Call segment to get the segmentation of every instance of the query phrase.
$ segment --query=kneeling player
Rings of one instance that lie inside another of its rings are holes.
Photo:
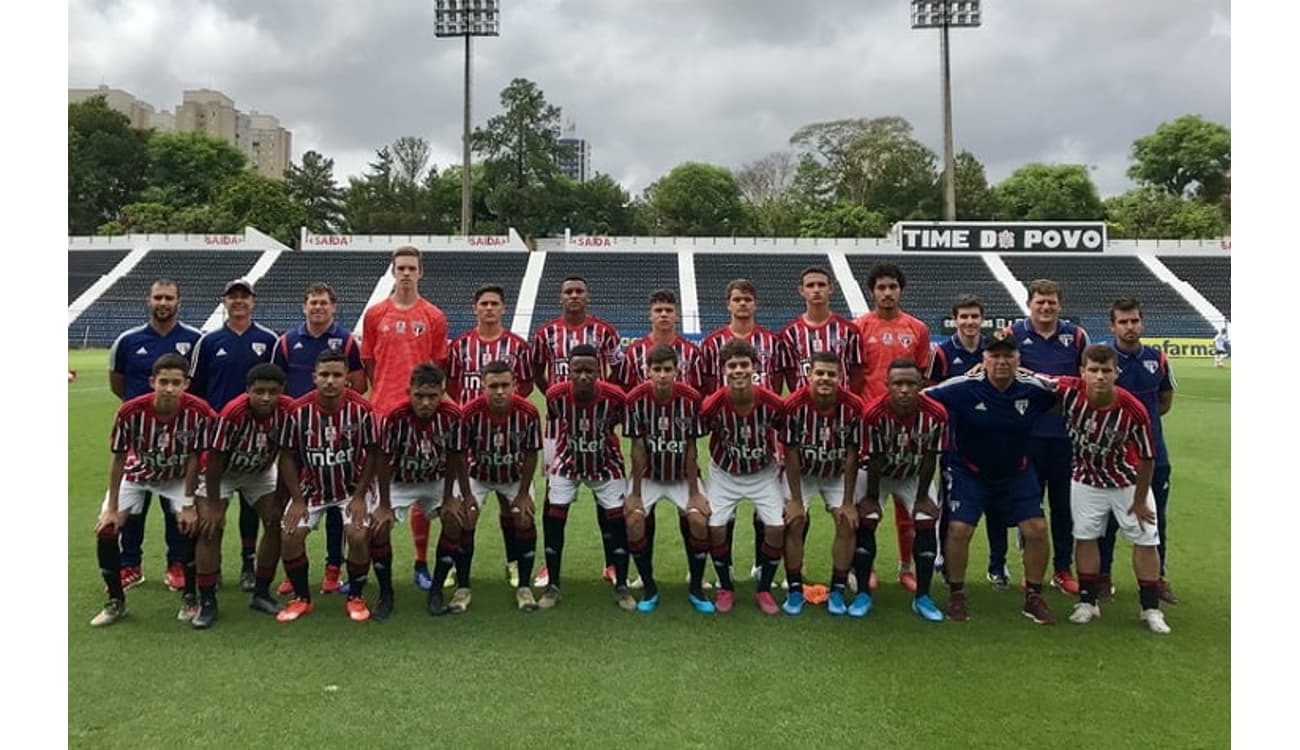
[[[835,534],[832,550],[832,582],[827,611],[833,615],[845,614],[844,592],[853,555],[856,513],[851,502],[845,505],[847,478],[857,473],[862,403],[852,392],[840,386],[842,363],[833,351],[818,351],[810,356],[808,383],[786,399],[786,428],[781,441],[786,449],[786,496],[788,501],[797,487],[805,510],[818,494],[835,520]],[[782,608],[788,615],[799,615],[804,605],[802,566],[810,519],[805,518],[786,524],[784,557],[790,591]],[[797,466],[802,474],[796,478],[791,477],[791,466]],[[791,460],[792,453],[797,454],[797,464]]]
[[[915,360],[900,358],[890,363],[886,376],[887,392],[866,407],[862,422],[862,444],[870,456],[865,471],[859,471],[857,481],[863,491],[859,499],[857,542],[854,563],[859,580],[871,569],[876,551],[875,529],[881,517],[880,498],[891,495],[904,506],[916,526],[913,553],[917,583],[912,610],[926,621],[939,622],[945,618],[929,594],[938,544],[936,528],[940,515],[939,506],[928,496],[938,457],[945,445],[948,419],[944,406],[920,392],[924,380]],[[863,616],[869,612],[873,601],[867,592],[860,591],[849,609],[849,615]]]
[[[781,612],[771,593],[772,580],[783,553],[785,523],[801,520],[805,515],[802,500],[796,497],[784,503],[775,456],[777,437],[784,426],[784,401],[775,393],[752,382],[757,354],[753,346],[743,339],[733,339],[722,346],[718,358],[726,384],[705,401],[702,410],[704,426],[710,433],[710,471],[706,490],[710,505],[709,530],[712,558],[720,582],[715,604],[718,612],[729,612],[734,604],[735,589],[731,571],[731,549],[727,539],[727,525],[734,518],[737,506],[742,499],[750,499],[763,526],[763,538],[759,552],[760,570],[755,597],[759,609],[766,614],[775,615]],[[797,466],[786,466],[796,478],[800,473]],[[789,458],[797,464],[799,455],[795,452]]]
[[[276,464],[292,400],[283,393],[285,378],[283,370],[275,364],[263,363],[251,368],[246,376],[247,392],[226,405],[213,429],[206,467],[196,494],[199,528],[196,556],[200,608],[191,625],[198,629],[210,627],[217,617],[216,587],[220,577],[221,546],[228,503],[233,493],[238,491],[243,502],[250,504],[262,521],[265,530],[256,551],[255,584],[249,605],[253,609],[273,616],[282,609],[269,590],[280,555],[282,508],[275,500],[277,473]]]
[[[280,622],[291,622],[312,612],[305,544],[307,535],[315,529],[329,506],[343,509],[348,572],[346,612],[353,621],[366,621],[371,616],[362,594],[369,566],[369,527],[371,510],[383,518],[389,511],[386,488],[375,489],[380,460],[374,412],[366,399],[347,387],[348,369],[345,355],[339,350],[325,350],[318,357],[313,375],[315,389],[292,403],[278,467],[291,496],[283,516],[282,551],[285,573],[293,585],[295,596],[276,616]],[[303,469],[299,476],[291,451],[295,452]]]
[[[642,383],[629,393],[625,434],[631,441],[632,459],[631,489],[625,501],[628,546],[643,581],[644,594],[636,609],[647,613],[656,610],[659,598],[653,574],[653,551],[655,531],[654,507],[660,499],[668,499],[676,506],[683,521],[688,549],[689,601],[700,613],[713,613],[716,607],[703,594],[703,575],[709,550],[707,533],[708,503],[700,491],[696,439],[703,434],[699,416],[701,399],[696,389],[677,381],[679,356],[672,346],[657,343],[646,354],[649,382]]]
[[[108,626],[126,614],[125,595],[119,570],[121,552],[118,533],[130,516],[141,513],[145,496],[152,492],[171,505],[186,541],[184,548],[185,584],[178,620],[191,621],[197,612],[194,566],[194,538],[197,518],[194,506],[194,493],[198,480],[200,454],[206,449],[214,413],[201,399],[186,393],[188,362],[178,354],[166,354],[154,361],[150,383],[153,391],[125,402],[116,413],[111,435],[112,462],[107,493],[96,524],[97,554],[100,571],[108,591],[109,600],[91,622],[92,626]]]
[[[509,363],[497,359],[483,367],[483,395],[465,403],[462,412],[462,444],[465,451],[469,486],[466,503],[476,509],[481,508],[490,494],[496,493],[499,505],[501,526],[505,532],[507,559],[517,562],[516,604],[521,611],[535,611],[537,604],[529,584],[535,558],[536,534],[534,505],[531,493],[541,447],[540,415],[531,402],[515,393],[515,378]]]
[[[387,484],[393,517],[398,523],[417,507],[431,520],[438,510],[442,521],[431,585],[427,597],[427,611],[434,615],[466,611],[471,598],[469,570],[473,547],[473,525],[459,496],[463,494],[456,486],[462,480],[463,458],[461,451],[460,411],[452,401],[444,399],[445,377],[441,369],[431,363],[421,363],[412,370],[407,400],[383,417],[380,438],[384,458],[380,467],[380,488]],[[371,556],[381,593],[371,616],[383,621],[392,613],[394,599],[391,571],[390,523],[377,523],[370,531]],[[457,585],[450,606],[443,601],[443,585],[453,564],[457,570]]]
[[[545,552],[549,581],[538,603],[541,609],[553,608],[560,600],[560,574],[568,512],[581,483],[590,488],[603,515],[610,538],[606,544],[615,568],[615,600],[622,609],[635,609],[636,601],[629,590],[627,579],[628,566],[627,533],[623,509],[626,482],[620,444],[614,429],[624,421],[625,399],[621,389],[599,379],[600,365],[595,347],[583,343],[573,348],[569,355],[569,380],[552,386],[547,392],[547,419],[555,424],[557,453],[547,477],[547,493],[544,512]]]
[[[1058,396],[1073,445],[1073,478],[1071,500],[1076,558],[1080,575],[1080,599],[1069,618],[1072,623],[1085,624],[1102,616],[1097,602],[1100,563],[1098,541],[1104,535],[1109,517],[1113,515],[1125,537],[1133,544],[1133,565],[1138,581],[1142,620],[1153,633],[1164,634],[1171,632],[1159,607],[1159,540],[1155,505],[1151,487],[1155,454],[1149,415],[1142,403],[1129,392],[1114,385],[1118,375],[1115,351],[1107,344],[1093,344],[1084,349],[1081,378],[1059,377]],[[1133,461],[1132,449],[1136,450],[1137,466]]]

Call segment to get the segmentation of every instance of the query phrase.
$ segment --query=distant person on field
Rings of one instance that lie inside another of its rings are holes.
[[[1220,329],[1213,340],[1215,367],[1222,368],[1225,360],[1230,357],[1230,340],[1227,328],[1225,327]]]

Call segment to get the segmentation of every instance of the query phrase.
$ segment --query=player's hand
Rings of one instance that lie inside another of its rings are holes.
[[[510,509],[511,514],[517,516],[521,519],[527,519],[530,523],[534,520],[535,514],[535,507],[532,499],[530,495],[526,493],[520,493],[511,504]]]
[[[701,494],[697,492],[688,498],[687,511],[689,512],[693,510],[703,516],[706,521],[711,516],[711,511],[707,499]]]
[[[880,504],[878,498],[864,498],[858,505],[859,526],[861,522],[874,514],[875,518],[879,521],[883,516],[883,512]]]
[[[836,508],[832,509],[831,513],[837,525],[843,524],[853,529],[858,528],[859,520],[857,510],[854,504],[850,503],[844,503]]]
[[[282,529],[284,533],[289,534],[294,532],[298,527],[308,516],[308,511],[306,505],[301,503],[290,502],[283,515],[282,524]]]
[[[395,515],[392,509],[380,506],[373,511],[370,515],[370,526],[372,534],[380,534],[390,530],[395,523]]]
[[[178,528],[183,535],[188,536],[193,536],[197,530],[198,520],[197,510],[193,504],[182,508],[176,515],[176,521]]]
[[[783,513],[784,522],[788,525],[795,521],[806,517],[806,511],[801,501],[792,499],[784,504]]]
[[[1136,517],[1139,526],[1139,530],[1145,530],[1144,523],[1153,525],[1156,521],[1156,512],[1146,502],[1145,497],[1135,497],[1132,503],[1128,509],[1128,514]]]
[[[119,513],[104,509],[99,515],[95,527],[96,534],[106,529],[118,527],[118,521]]]
[[[354,496],[347,506],[348,524],[358,528],[366,528],[369,524],[369,512],[365,495],[362,494]]]
[[[624,513],[626,517],[634,512],[641,512],[644,516],[644,505],[640,494],[630,493],[624,498]]]
[[[913,509],[913,519],[919,514],[923,514],[928,516],[933,520],[938,520],[940,515],[940,511],[935,501],[927,495],[918,493]]]

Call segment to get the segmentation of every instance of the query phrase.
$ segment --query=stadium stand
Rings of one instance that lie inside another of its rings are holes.
[[[532,319],[533,327],[561,315],[559,293],[564,277],[571,275],[581,276],[587,280],[590,293],[590,313],[614,326],[621,335],[639,338],[649,331],[648,296],[657,288],[669,288],[680,295],[676,253],[639,253],[631,257],[626,253],[548,252],[538,291]]]
[[[1166,336],[1204,337],[1214,335],[1213,327],[1174,289],[1157,279],[1138,258],[1130,256],[1054,256],[1002,255],[1003,259],[1018,279],[1025,283],[1041,278],[1054,280],[1063,286],[1062,317],[1080,323],[1094,339],[1109,338],[1109,307],[1115,298],[1125,295],[1136,296],[1142,303],[1147,337]]]
[[[528,261],[528,253],[494,250],[489,252],[424,253],[424,272],[420,286],[422,294],[440,308],[447,317],[449,334],[453,338],[475,326],[476,322],[472,309],[472,297],[474,290],[485,284],[498,284],[506,290],[507,309],[503,324],[508,328],[519,300],[519,291]]]
[[[1177,276],[1192,285],[1198,291],[1226,317],[1231,317],[1231,259],[1227,257],[1199,256],[1157,256],[1159,260]]]
[[[1016,301],[1011,298],[1005,287],[992,273],[983,259],[977,256],[939,255],[876,256],[847,255],[848,263],[870,304],[871,295],[866,282],[872,266],[878,261],[894,262],[905,274],[907,285],[903,293],[902,306],[905,311],[923,321],[935,337],[944,330],[943,323],[951,314],[952,303],[959,295],[975,293],[984,301],[986,318],[1019,318],[1020,314]]]
[[[796,290],[800,272],[807,266],[818,265],[833,271],[828,256],[821,254],[695,253],[694,259],[702,332],[706,334],[730,322],[724,292],[728,283],[736,278],[748,278],[758,289],[756,317],[761,325],[777,331],[805,310],[805,305]],[[852,316],[842,290],[837,285],[831,299],[831,310],[847,317]]]
[[[88,288],[96,281],[115,267],[128,253],[124,250],[94,250],[94,251],[69,252],[68,304],[70,305]]]
[[[69,345],[81,346],[108,347],[122,330],[147,322],[145,300],[150,286],[157,278],[169,278],[179,282],[181,298],[180,320],[201,327],[219,302],[224,285],[232,279],[244,276],[261,255],[259,251],[222,251],[199,254],[191,250],[153,250],[144,256],[131,272],[119,279],[83,313],[79,319],[69,327]],[[69,255],[82,255],[87,251],[80,251]]]
[[[258,296],[254,317],[260,323],[281,332],[303,321],[302,296],[308,284],[317,281],[329,283],[338,298],[337,322],[350,330],[356,326],[377,283],[388,270],[391,258],[385,253],[353,251],[329,251],[325,252],[284,252],[256,283]]]

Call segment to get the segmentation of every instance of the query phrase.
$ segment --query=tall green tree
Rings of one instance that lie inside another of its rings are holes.
[[[145,195],[147,200],[179,208],[190,206],[210,205],[228,180],[242,174],[248,165],[246,157],[234,146],[224,141],[199,133],[156,133],[149,139],[150,185]]]
[[[333,172],[335,162],[312,149],[302,154],[301,165],[290,164],[285,176],[285,183],[291,198],[303,207],[306,215],[305,226],[309,231],[317,233],[336,233],[345,229],[344,202],[344,190],[337,185]]]
[[[292,199],[284,182],[263,176],[246,170],[225,183],[216,197],[213,207],[213,231],[236,231],[250,224],[285,244],[293,243],[306,219],[306,208]]]
[[[1171,238],[1187,239],[1220,237],[1226,233],[1225,219],[1219,206],[1202,201],[1178,197],[1154,185],[1145,185],[1104,201],[1107,213],[1109,236],[1116,238]]]
[[[84,102],[68,105],[68,230],[71,235],[93,234],[100,225],[120,218],[122,207],[139,199],[149,180],[148,132],[131,129],[127,116],[109,109],[103,96],[96,96]]]
[[[1032,163],[1019,168],[993,189],[997,209],[995,218],[1007,221],[1084,221],[1099,220],[1105,218],[1105,209],[1085,165],[1075,164],[1054,164]]]
[[[584,183],[577,183],[567,180],[561,182],[571,182],[572,206],[569,215],[568,225],[572,232],[598,235],[626,235],[634,232],[630,194],[612,177],[604,173],[598,173]]]
[[[749,231],[762,236],[793,236],[798,234],[800,226],[794,182],[800,162],[792,151],[778,151],[743,165],[735,174],[735,180],[746,202],[749,219]]]
[[[661,235],[690,236],[730,235],[742,231],[745,215],[741,192],[729,169],[719,166],[688,161],[675,167],[669,173],[645,189],[645,200],[653,233]]]
[[[882,215],[857,204],[843,202],[830,207],[816,209],[804,215],[800,221],[800,236],[809,237],[882,237],[888,234],[890,225]]]
[[[1134,141],[1131,154],[1134,163],[1129,168],[1128,175],[1141,183],[1154,185],[1177,197],[1195,197],[1210,203],[1220,202],[1228,193],[1231,162],[1231,134],[1227,127],[1204,119],[1197,115],[1186,115],[1162,124],[1153,132]]]
[[[956,218],[961,221],[985,221],[993,219],[996,210],[996,205],[992,190],[988,184],[985,169],[982,163],[970,151],[961,151],[955,157]],[[934,200],[936,207],[943,205],[943,172],[940,172],[935,185],[935,195]]]

